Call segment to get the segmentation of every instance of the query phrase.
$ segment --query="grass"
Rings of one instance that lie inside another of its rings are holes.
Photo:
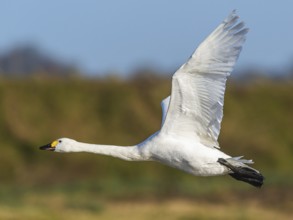
[[[15,193],[9,193],[10,197],[5,199],[11,200],[13,196],[16,202],[6,201],[1,196],[0,205],[0,219],[27,219],[31,220],[38,219],[38,220],[47,219],[57,220],[66,219],[128,219],[227,219],[290,219],[293,213],[292,192],[284,190],[272,189],[268,193],[268,189],[261,190],[252,190],[248,193],[228,193],[224,194],[220,192],[214,194],[212,193],[195,197],[170,196],[168,197],[147,197],[139,195],[135,198],[127,199],[119,197],[101,197],[96,193],[90,193],[76,191],[72,193],[52,189],[48,191],[42,191],[34,190],[29,192]]]
[[[195,177],[157,163],[145,162],[131,163],[112,158],[84,153],[78,154],[57,154],[39,151],[37,147],[64,135],[81,141],[105,144],[131,145],[139,142],[159,129],[161,117],[160,101],[170,93],[170,81],[162,78],[143,80],[138,79],[128,80],[107,79],[103,80],[30,78],[21,80],[3,78],[0,82],[0,181],[0,219],[137,219],[256,219],[291,219],[293,207],[292,201],[293,171],[293,138],[292,134],[293,86],[292,81],[277,83],[269,81],[260,81],[248,84],[229,82],[225,99],[224,117],[219,141],[224,151],[234,156],[243,155],[256,161],[255,167],[263,172],[266,178],[264,187],[258,191],[244,183],[238,182],[229,177]]]

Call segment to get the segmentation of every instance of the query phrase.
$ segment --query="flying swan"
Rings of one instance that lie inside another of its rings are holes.
[[[226,80],[230,74],[242,48],[248,30],[245,26],[243,22],[238,22],[238,17],[234,10],[199,46],[187,62],[180,67],[175,73],[172,78],[172,88],[171,95],[162,101],[162,122],[161,129],[141,143],[133,146],[127,146],[102,145],[83,143],[67,138],[61,138],[39,148],[45,150],[60,152],[86,152],[107,155],[130,161],[156,161],[184,171],[196,176],[211,176],[228,174],[234,178],[248,183],[256,187],[261,187],[263,183],[264,178],[260,172],[248,166],[247,164],[253,164],[252,160],[246,160],[241,157],[232,157],[219,150],[219,146],[218,139],[223,112],[224,96]]]

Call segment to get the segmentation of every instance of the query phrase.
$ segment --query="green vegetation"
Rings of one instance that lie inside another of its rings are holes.
[[[220,143],[225,152],[235,156],[243,155],[248,159],[254,159],[256,168],[262,171],[266,178],[265,185],[261,190],[257,190],[246,184],[226,176],[205,178],[193,176],[157,163],[145,162],[127,162],[108,157],[84,153],[76,154],[61,154],[39,151],[37,147],[60,137],[70,137],[80,141],[105,144],[131,145],[141,141],[160,128],[161,115],[160,102],[170,94],[170,81],[160,77],[155,78],[124,80],[112,78],[100,80],[96,79],[76,79],[40,78],[36,77],[29,79],[0,79],[0,88],[0,219],[71,219],[75,217],[83,219],[95,219],[99,216],[108,219],[120,217],[122,219],[162,219],[162,215],[169,219],[208,219],[218,217],[233,219],[252,219],[258,214],[267,219],[289,218],[293,208],[292,197],[293,175],[293,137],[292,133],[293,117],[293,82],[274,82],[262,80],[246,84],[229,81],[225,101],[224,116],[220,138]]]

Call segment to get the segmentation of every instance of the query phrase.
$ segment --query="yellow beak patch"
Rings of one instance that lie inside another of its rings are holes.
[[[54,147],[52,148],[56,147],[57,143],[58,145],[58,140],[56,140],[51,143],[51,147]]]

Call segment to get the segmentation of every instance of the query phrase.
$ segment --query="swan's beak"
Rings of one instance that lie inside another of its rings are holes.
[[[54,151],[55,151],[55,147],[51,145],[53,144],[51,143],[48,144],[40,147],[38,148],[41,150]]]

